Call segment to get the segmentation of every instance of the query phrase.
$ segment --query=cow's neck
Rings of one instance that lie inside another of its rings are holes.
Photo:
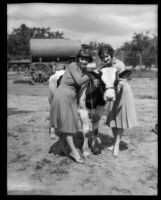
[[[101,92],[100,94],[100,90],[99,92],[100,88],[96,88],[92,85],[94,84],[90,82],[87,86],[87,88],[85,92],[86,97],[85,100],[86,106],[89,110],[93,110],[94,109],[99,105],[100,101],[101,100],[98,100],[103,98],[103,94]],[[100,85],[99,87],[101,87]]]
[[[81,95],[82,95],[85,89],[87,89],[88,83],[89,85],[90,80],[88,81],[83,84],[78,92],[77,97],[77,102],[79,103]]]

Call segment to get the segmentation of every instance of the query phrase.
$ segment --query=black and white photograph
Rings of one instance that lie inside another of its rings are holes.
[[[158,196],[158,4],[115,4],[75,3],[33,3],[7,3],[6,7],[7,15],[7,195],[42,195],[63,196],[70,195],[77,196],[92,195],[115,196],[119,195],[130,196],[142,195],[151,196]]]

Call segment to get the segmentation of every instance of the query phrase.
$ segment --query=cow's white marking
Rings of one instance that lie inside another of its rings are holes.
[[[57,87],[57,80],[58,80],[60,76],[64,74],[65,70],[58,70],[60,71],[56,71],[56,73],[52,75],[49,79],[49,95],[48,99],[49,101],[49,105],[51,105],[51,102],[55,91]]]
[[[112,68],[106,68],[108,67],[104,68],[100,71],[102,71],[102,75],[101,79],[102,79],[106,86],[106,90],[104,94],[104,100],[107,101],[108,99],[113,100],[115,100],[115,93],[114,86],[114,82],[116,78],[116,70],[117,72],[116,68],[110,67]]]

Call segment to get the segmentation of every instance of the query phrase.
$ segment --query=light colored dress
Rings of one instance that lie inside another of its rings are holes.
[[[68,66],[67,66],[59,87],[55,90],[54,97],[51,103],[50,118],[50,127],[54,127],[58,129],[60,131],[64,133],[66,133],[75,134],[78,130],[79,125],[78,124],[78,120],[77,99],[77,88],[81,86],[84,83],[89,80],[88,76],[82,73],[81,69],[77,66],[77,64],[73,62]]]
[[[109,104],[109,108],[107,111],[107,117],[106,124],[111,127],[122,128],[122,129],[131,128],[137,126],[137,121],[135,105],[133,94],[130,86],[126,79],[120,79],[119,83],[120,87],[120,91],[117,95],[116,93],[116,99],[111,106]],[[115,67],[119,73],[123,71],[125,69],[125,65],[121,61],[114,58],[113,60],[112,67]]]

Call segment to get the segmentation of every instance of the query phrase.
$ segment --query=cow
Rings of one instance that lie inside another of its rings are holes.
[[[90,154],[90,149],[91,148],[92,153],[95,154],[100,154],[101,152],[100,144],[101,144],[100,138],[98,136],[98,127],[100,119],[105,109],[105,108],[108,104],[108,102],[115,101],[116,96],[116,92],[120,92],[119,91],[118,83],[120,78],[126,77],[132,74],[129,70],[125,70],[122,72],[118,74],[116,68],[111,67],[107,67],[99,70],[98,69],[88,72],[89,73],[99,80],[99,85],[98,87],[94,87],[92,80],[90,80],[84,84],[82,86],[78,94],[78,112],[82,128],[83,135],[84,139],[82,150],[84,158],[88,158]],[[58,71],[50,78],[49,83],[49,104],[51,103],[52,99],[54,96],[54,91],[58,85],[64,72],[63,69],[62,72]],[[91,147],[90,147],[89,146],[88,138],[88,134],[90,131],[90,125],[92,125],[92,138]],[[118,149],[119,142],[117,142],[114,146],[114,148]]]

